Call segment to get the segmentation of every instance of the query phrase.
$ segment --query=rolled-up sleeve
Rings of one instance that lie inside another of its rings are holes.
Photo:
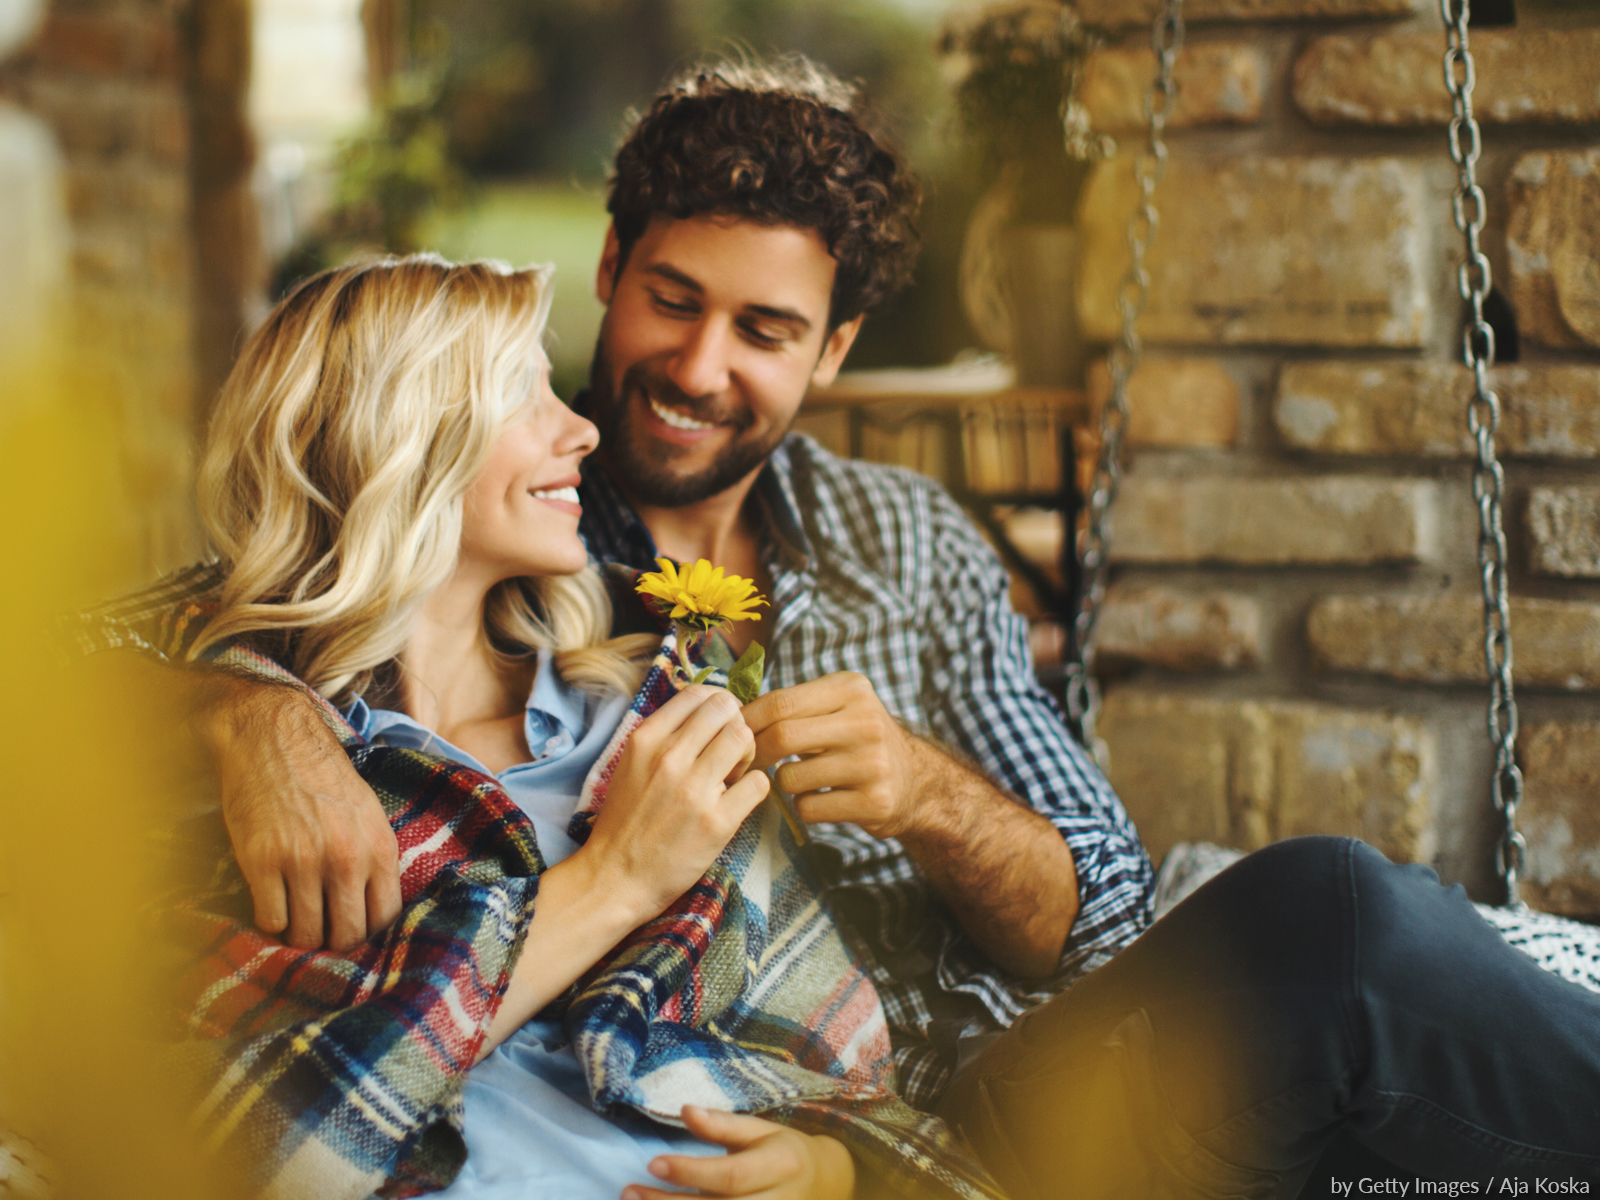
[[[998,784],[1048,819],[1061,833],[1073,856],[1080,906],[1056,975],[1046,979],[1021,979],[997,968],[956,928],[947,933],[937,972],[940,987],[974,995],[1004,1024],[1063,989],[1131,942],[1149,924],[1153,871],[1131,821],[1100,769],[1068,733],[1059,705],[1037,682],[1024,620],[1010,606],[1008,578],[993,550],[982,540],[967,517],[941,489],[930,489],[932,592],[924,658],[925,710],[931,735],[968,756]]]

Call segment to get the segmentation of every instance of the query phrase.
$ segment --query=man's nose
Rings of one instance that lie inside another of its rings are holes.
[[[722,323],[712,320],[701,320],[692,326],[685,341],[668,363],[667,375],[686,396],[696,397],[720,394],[728,389],[731,345],[728,328]]]

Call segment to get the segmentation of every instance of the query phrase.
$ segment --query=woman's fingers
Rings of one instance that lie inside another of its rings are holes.
[[[750,770],[727,789],[722,798],[722,804],[738,816],[741,823],[744,819],[768,793],[771,785],[765,773],[759,770]]]
[[[646,733],[646,738],[653,736],[665,738],[678,731],[697,710],[722,690],[706,685],[694,685],[678,692],[642,721],[633,736],[638,740],[640,733]]]
[[[700,785],[708,789],[744,774],[742,768],[748,766],[753,756],[754,739],[736,708],[728,719],[718,730],[701,752],[697,764]]]
[[[734,697],[721,688],[706,688],[714,694],[702,698],[694,710],[662,744],[662,757],[676,759],[681,767],[686,769],[700,761],[714,741],[731,725],[743,726],[740,704]],[[738,758],[734,757],[718,778],[724,776]]]
[[[621,1192],[621,1200],[682,1200],[686,1196],[698,1195],[724,1197],[724,1193],[698,1191],[687,1193],[677,1188],[667,1189],[638,1185],[630,1185]],[[776,1189],[764,1189],[754,1194],[735,1194],[738,1200],[794,1200],[793,1194]]]
[[[710,1195],[728,1197],[748,1197],[804,1178],[810,1166],[804,1137],[760,1118],[686,1107],[683,1114],[688,1131],[703,1140],[730,1148],[727,1156],[666,1155],[658,1157],[649,1164],[653,1175],[680,1187],[689,1187]]]
[[[786,1127],[759,1117],[685,1104],[680,1114],[688,1131],[702,1140],[733,1149],[742,1149],[771,1134],[782,1132]]]

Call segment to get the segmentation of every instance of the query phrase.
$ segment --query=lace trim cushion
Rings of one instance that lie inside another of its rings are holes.
[[[1542,969],[1594,992],[1600,992],[1600,928],[1562,917],[1529,909],[1514,910],[1477,903],[1479,914],[1500,932],[1508,944],[1532,958]]]

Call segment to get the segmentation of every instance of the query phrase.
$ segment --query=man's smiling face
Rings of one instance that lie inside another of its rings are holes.
[[[788,430],[810,385],[832,381],[859,327],[859,318],[831,332],[827,328],[836,263],[816,231],[713,216],[674,219],[657,215],[636,243],[618,274],[620,247],[610,231],[597,276],[597,293],[607,306],[591,378],[591,413],[602,434],[600,453],[613,477],[637,503],[661,507],[692,505],[729,488],[759,468]]]

